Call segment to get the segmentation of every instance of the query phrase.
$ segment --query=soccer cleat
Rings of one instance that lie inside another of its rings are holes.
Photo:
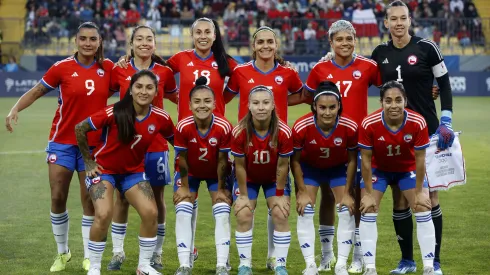
[[[162,275],[162,274],[153,268],[149,265],[141,265],[140,267],[139,265],[136,271],[136,275]]]
[[[275,269],[275,275],[288,275],[288,274],[287,270],[285,266],[277,266]]]
[[[100,269],[96,268],[90,268],[88,271],[87,275],[100,275],[101,273]]]
[[[321,259],[318,271],[331,271],[332,267],[336,262],[336,258],[334,254],[332,253],[328,255],[321,255]]]
[[[338,265],[340,266],[335,266],[335,270],[334,274],[337,275],[349,275],[348,270],[347,272],[347,267],[344,265]]]
[[[66,253],[58,254],[56,257],[54,262],[50,269],[51,272],[56,272],[65,270],[66,266],[66,263],[70,261],[71,259],[71,251],[69,251]]]
[[[377,275],[377,272],[375,268],[367,268],[363,275]]]
[[[90,267],[90,260],[87,258],[85,258],[82,263],[82,267],[85,271],[89,271]]]
[[[196,247],[195,246],[192,254],[193,256],[193,260],[194,262],[197,261],[198,257],[198,251]]]
[[[363,264],[362,260],[355,260],[357,261],[352,261],[348,269],[349,274],[350,273],[359,274],[363,272]]]
[[[440,264],[439,262],[435,262],[434,260],[434,274],[437,275],[443,275],[442,268],[441,270]]]
[[[253,274],[252,271],[251,267],[245,266],[240,266],[238,269],[238,274],[236,275],[251,275]]]
[[[397,268],[391,271],[390,274],[403,274],[412,273],[416,272],[416,264],[414,261],[402,259],[399,263]]]
[[[120,270],[123,263],[125,259],[125,253],[123,252],[116,252],[118,253],[114,253],[112,258],[110,262],[107,267],[107,270],[115,271],[116,270]]]
[[[156,270],[162,270],[163,268],[162,259],[162,255],[155,252],[154,252],[150,261],[150,266]]]
[[[214,274],[219,275],[229,275],[229,273],[226,266],[218,266],[216,269],[216,273]]]
[[[191,275],[192,273],[192,269],[190,267],[186,267],[182,266],[178,268],[174,275]]]
[[[435,275],[434,268],[432,267],[424,267],[423,271],[423,275]]]
[[[274,257],[269,257],[266,262],[266,268],[270,270],[274,271],[276,266],[276,258]]]
[[[310,264],[304,271],[303,269],[302,273],[304,275],[318,275],[318,271],[317,267],[315,263]]]

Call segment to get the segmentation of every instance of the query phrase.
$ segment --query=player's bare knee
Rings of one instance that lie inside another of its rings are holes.
[[[95,213],[95,218],[94,225],[96,222],[100,229],[103,229],[108,228],[112,220],[112,209],[106,209],[97,209]]]
[[[252,224],[253,218],[253,213],[249,208],[245,208],[241,210],[236,214],[237,226],[238,227],[242,228],[247,227]]]

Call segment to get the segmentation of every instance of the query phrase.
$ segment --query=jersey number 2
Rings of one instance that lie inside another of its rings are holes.
[[[205,158],[208,153],[208,149],[206,148],[199,148],[200,152],[203,153],[199,156],[199,160],[204,161],[209,161],[206,159]]]
[[[95,84],[93,80],[89,79],[88,78],[85,82],[85,88],[88,90],[87,95],[91,95],[95,90]]]

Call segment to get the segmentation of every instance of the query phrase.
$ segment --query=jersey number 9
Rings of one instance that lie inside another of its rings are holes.
[[[87,79],[85,82],[85,88],[88,90],[87,95],[91,95],[95,90],[95,84],[93,80],[91,79]]]

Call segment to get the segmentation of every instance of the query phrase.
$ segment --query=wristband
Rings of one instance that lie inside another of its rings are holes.
[[[276,196],[283,196],[284,194],[284,189],[276,189]]]

